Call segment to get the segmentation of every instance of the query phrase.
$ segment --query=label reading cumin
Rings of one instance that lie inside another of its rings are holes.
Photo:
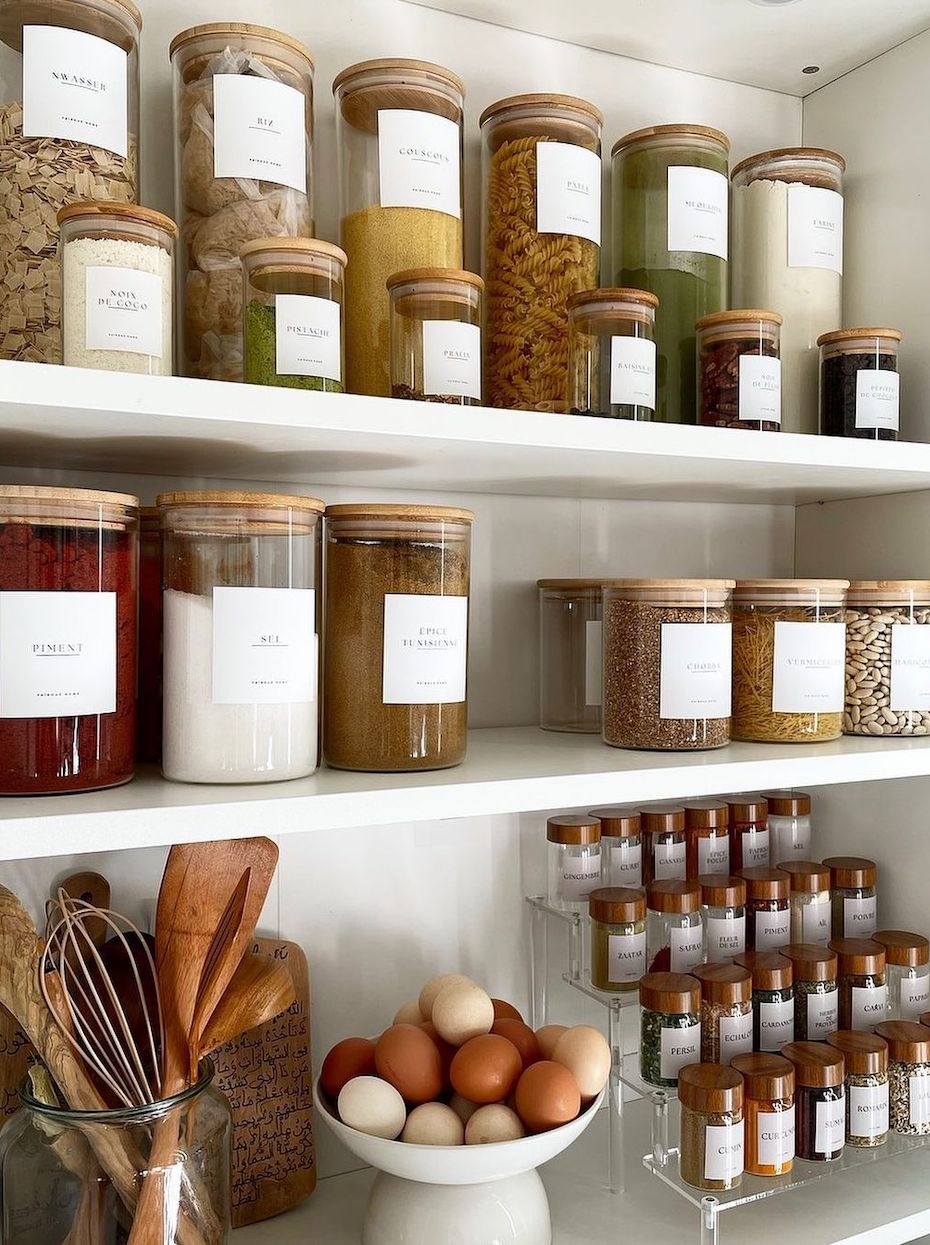
[[[467,597],[418,594],[388,594],[384,598],[384,633],[382,698],[384,704],[425,704],[458,703],[465,701],[467,641]]]

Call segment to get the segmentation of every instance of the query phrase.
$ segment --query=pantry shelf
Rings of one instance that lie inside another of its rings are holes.
[[[930,445],[662,425],[481,408],[449,409],[431,403],[268,389],[181,378],[135,376],[0,360],[0,460],[9,466],[265,480],[279,484],[348,486],[408,490],[679,501],[795,504],[930,490]]]

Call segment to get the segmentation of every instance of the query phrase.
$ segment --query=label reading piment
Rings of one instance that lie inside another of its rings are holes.
[[[744,354],[739,359],[738,421],[781,424],[781,361],[770,356]]]
[[[756,1117],[758,1130],[757,1149],[759,1164],[763,1166],[780,1166],[793,1159],[795,1151],[795,1107],[793,1103],[787,1110],[779,1112],[758,1112]]]
[[[610,404],[640,406],[654,410],[656,402],[657,347],[655,342],[642,338],[626,336],[612,336],[611,341],[610,370]]]
[[[646,971],[646,936],[644,932],[627,935],[608,935],[608,970],[609,980],[614,983],[626,983],[639,981]]]
[[[89,350],[105,350],[143,354],[155,358],[163,358],[163,284],[161,275],[122,267],[92,265],[85,269],[85,347]]]
[[[670,251],[688,251],[715,255],[725,260],[728,258],[728,220],[729,184],[726,176],[711,170],[687,166],[670,166],[668,170],[667,246]]]
[[[557,142],[539,142],[536,146],[537,184],[537,229],[539,233],[566,234],[585,238],[600,246],[601,238],[601,159],[596,153],[577,145]]]
[[[698,851],[698,874],[729,874],[729,835],[725,833],[715,837],[698,837],[697,841]]]
[[[860,369],[856,375],[856,400],[855,425],[857,429],[884,429],[899,431],[899,409],[900,379],[898,373],[886,370]]]
[[[384,594],[383,676],[382,700],[384,704],[423,704],[460,703],[465,700],[466,678],[468,597],[415,594]]]
[[[870,1139],[887,1133],[889,1126],[889,1087],[887,1081],[883,1084],[872,1086],[850,1086],[848,1091],[849,1095],[849,1132],[851,1136]]]
[[[777,713],[837,713],[843,711],[845,681],[845,623],[791,622],[775,621],[772,709]]]
[[[719,1020],[720,1040],[720,1062],[726,1064],[736,1055],[744,1053],[751,1053],[753,1049],[753,1017],[751,1009],[745,1015],[733,1016],[721,1016]]]
[[[759,1003],[760,1031],[760,1050],[766,1052],[778,1051],[787,1043],[793,1041],[794,1033],[794,1000],[793,996],[785,1000]]]
[[[559,890],[562,900],[575,901],[586,899],[592,890],[596,889],[600,883],[601,869],[600,853],[589,852],[576,856],[565,853],[560,878]]]
[[[656,880],[669,879],[684,880],[686,875],[686,847],[684,842],[656,842],[653,847],[654,861],[654,876]]]
[[[427,320],[422,323],[424,394],[431,396],[452,396],[481,399],[481,350],[480,329],[478,325],[446,320]]]
[[[780,948],[790,942],[790,914],[787,909],[783,911],[757,911],[754,918],[755,924],[755,950],[767,950]]]
[[[317,696],[318,641],[315,632],[315,593],[312,589],[213,587],[213,668],[212,699],[214,704],[266,704],[313,703]]]
[[[891,628],[891,654],[890,707],[893,712],[917,710],[930,711],[930,627],[907,623],[894,623]]]
[[[803,1036],[803,1040],[822,1040],[838,1029],[838,990],[834,989],[822,994],[807,994],[807,1033]]]
[[[664,1080],[676,1080],[680,1069],[690,1063],[700,1062],[701,1024],[699,1022],[684,1028],[671,1028],[663,1027],[661,1031],[660,1074]]]
[[[858,898],[851,898],[847,897],[843,899],[843,913],[844,937],[852,937],[871,938],[872,934],[876,928],[876,899],[874,895],[870,897]]]
[[[918,1020],[921,1014],[930,1008],[930,975],[925,973],[921,976],[902,979],[900,986],[900,1018],[904,1020]]]
[[[291,294],[276,294],[275,299],[276,373],[280,376],[313,376],[342,383],[340,323],[340,306],[333,300],[315,296]]]
[[[743,867],[768,867],[770,859],[769,832],[767,828],[745,830],[741,832],[741,844]]]
[[[624,837],[611,849],[610,882],[611,886],[639,888],[642,884],[642,843],[634,843]]]
[[[731,1181],[743,1172],[744,1164],[744,1121],[740,1120],[737,1124],[706,1125],[704,1142],[705,1150],[704,1177],[708,1180]]]
[[[406,207],[431,209],[459,219],[461,215],[461,152],[459,126],[452,120],[432,113],[402,109],[388,109],[378,111],[380,202],[381,207]]]
[[[787,250],[789,267],[810,267],[828,269],[840,274],[843,270],[844,206],[843,196],[832,190],[797,183],[788,185],[788,229]]]
[[[870,1030],[876,1025],[887,1019],[888,1007],[887,984],[870,987],[851,986],[850,1028],[855,1029],[863,1029]]]
[[[828,942],[831,936],[832,912],[830,899],[828,894],[825,898],[816,897],[801,907],[802,917],[802,929],[803,941],[813,943],[820,944]]]
[[[124,157],[128,155],[127,52],[97,36],[59,26],[28,25],[23,27],[23,137],[45,137],[94,145]]]
[[[688,973],[703,960],[703,939],[701,925],[686,928],[672,927],[670,931],[670,959],[671,971],[677,973]]]
[[[815,1124],[815,1151],[819,1154],[830,1154],[842,1149],[845,1141],[845,1095],[841,1093],[835,1101],[820,1102],[816,1103]]]
[[[909,1121],[911,1125],[920,1126],[930,1124],[930,1077],[924,1074],[916,1074],[909,1077]]]
[[[728,960],[745,951],[745,915],[721,917],[706,917],[707,958],[710,963]]]
[[[600,706],[602,702],[602,622],[598,620],[587,620],[585,626],[585,706]]]
[[[704,719],[729,717],[731,710],[731,673],[732,627],[730,623],[662,623],[661,628],[660,687],[659,717],[663,719]]]
[[[261,180],[289,187],[303,193],[307,192],[306,100],[301,91],[286,84],[255,76],[223,73],[213,76],[214,108],[214,177]]]

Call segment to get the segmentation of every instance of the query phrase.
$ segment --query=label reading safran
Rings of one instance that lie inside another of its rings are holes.
[[[213,704],[270,704],[309,703],[316,699],[318,646],[315,631],[315,594],[313,589],[215,587],[213,591]]]
[[[729,185],[727,177],[712,170],[687,166],[672,166],[668,168],[667,193],[667,250],[712,254],[726,260],[728,256],[728,219]]]
[[[28,25],[23,28],[23,137],[47,137],[92,145],[125,157],[128,153],[127,106],[127,52],[97,36],[56,26]]]
[[[731,708],[731,623],[662,623],[661,631],[660,719],[697,719],[730,717]]]
[[[827,713],[842,712],[844,703],[845,643],[845,626],[841,623],[816,623],[775,621],[772,710],[777,713]]]
[[[468,597],[419,594],[386,594],[384,600],[383,676],[382,699],[384,704],[423,704],[460,703],[465,700],[466,677]]]
[[[458,219],[461,215],[460,133],[455,121],[431,113],[400,109],[378,111],[380,202],[382,207],[424,208],[442,212]]]
[[[214,95],[214,175],[218,178],[235,178],[266,181],[290,187],[302,193],[307,192],[306,123],[306,103],[304,95],[296,88],[262,78],[235,74],[215,74],[212,80]]]
[[[566,234],[585,238],[600,246],[601,239],[601,161],[597,153],[576,145],[556,142],[539,142],[536,146],[537,184],[537,229],[539,233]]]
[[[279,376],[311,376],[341,382],[340,307],[334,300],[307,295],[279,294],[275,296],[276,371]]]
[[[112,713],[116,710],[116,594],[112,592],[0,592],[0,718],[45,718],[81,716]]]
[[[799,183],[788,185],[788,231],[787,246],[789,267],[811,267],[827,269],[843,274],[844,206],[843,195],[828,189],[808,186]]]
[[[431,396],[456,396],[481,400],[481,347],[479,326],[447,320],[423,321],[423,365],[425,394]]]
[[[137,353],[160,359],[163,355],[163,299],[162,278],[157,274],[119,267],[96,265],[85,268],[85,349],[90,350],[105,350]]]
[[[610,402],[614,405],[635,405],[654,410],[656,398],[656,372],[657,350],[655,342],[642,338],[623,336],[612,336],[611,342],[610,385]]]

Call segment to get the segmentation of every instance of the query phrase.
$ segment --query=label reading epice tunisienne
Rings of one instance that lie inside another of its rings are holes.
[[[844,199],[837,191],[796,183],[788,186],[788,229],[787,250],[789,267],[810,267],[828,269],[840,274],[843,270]]]
[[[668,168],[667,191],[667,250],[712,254],[726,260],[728,256],[728,220],[729,182],[726,176],[712,170],[688,166],[672,166]]]
[[[160,274],[113,266],[91,265],[85,269],[85,349],[90,350],[106,350],[141,354],[160,359],[163,355],[163,298],[162,279]]]
[[[378,111],[378,130],[380,205],[385,207],[427,208],[459,219],[461,215],[460,128],[453,120],[432,113],[403,109],[384,109]]]
[[[893,712],[915,710],[930,711],[930,626],[902,623],[894,623],[891,628],[891,656],[890,707]]]
[[[214,175],[218,178],[262,180],[289,187],[302,193],[307,192],[306,101],[302,92],[283,83],[244,74],[215,74],[212,80],[214,96]]]
[[[574,144],[545,141],[536,144],[537,186],[537,232],[547,234],[566,234],[581,237],[600,245],[601,237],[601,161],[597,153]]]
[[[660,705],[659,716],[663,719],[700,719],[729,717],[731,710],[731,672],[732,628],[730,623],[662,623],[661,630]]]
[[[772,709],[777,713],[841,713],[844,705],[845,647],[845,627],[844,623],[791,622],[775,621]]]
[[[315,628],[315,591],[310,589],[237,587],[213,587],[213,664],[212,699],[214,704],[285,704],[310,703],[316,700],[318,643]]]
[[[468,598],[463,596],[446,596],[423,594],[386,594],[384,600],[383,678],[382,699],[384,704],[423,704],[460,703],[465,700],[466,676]]]
[[[26,25],[23,30],[23,137],[48,137],[93,145],[125,157],[128,153],[127,98],[127,52],[97,36],[59,26]]]

